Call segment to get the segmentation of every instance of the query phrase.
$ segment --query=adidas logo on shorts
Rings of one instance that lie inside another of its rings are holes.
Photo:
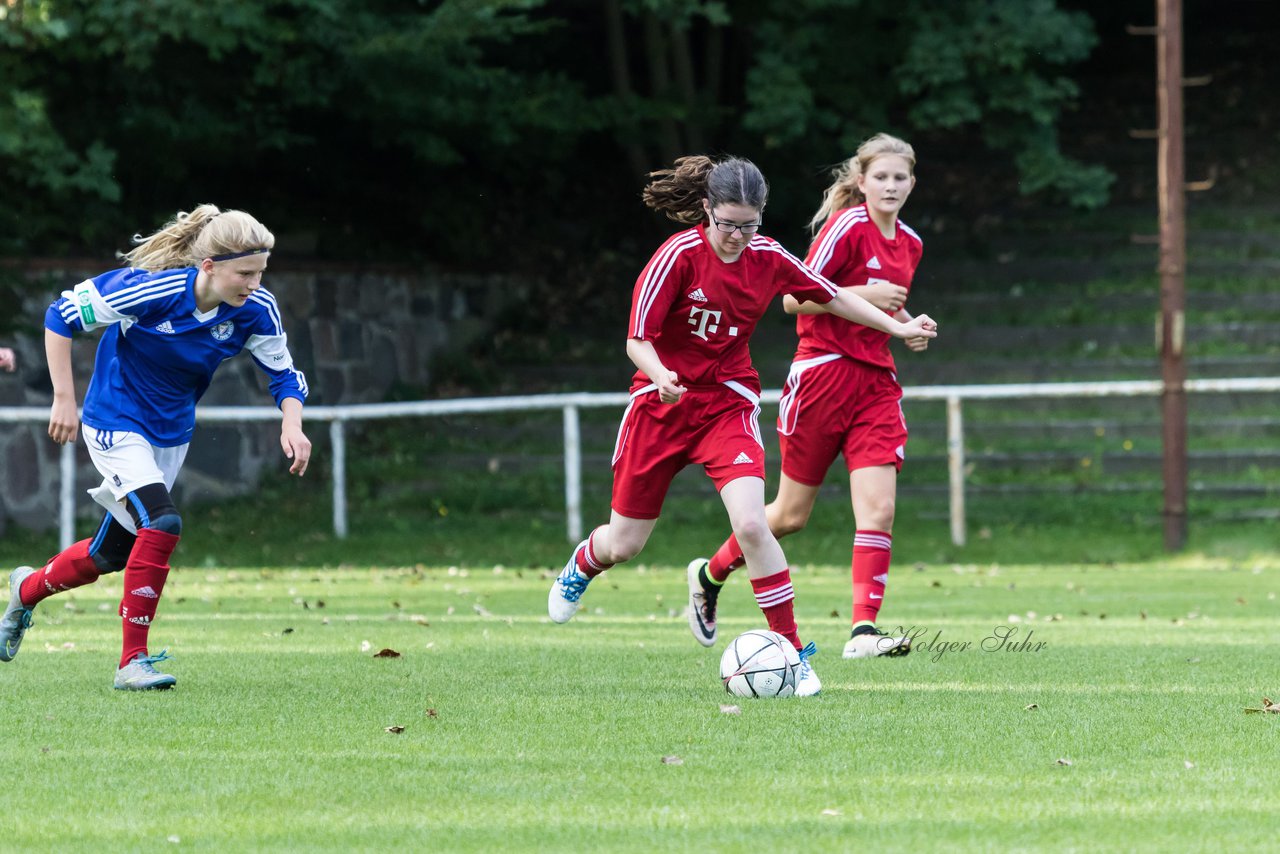
[[[733,465],[748,464],[755,462],[744,452],[740,452],[738,456],[733,460]]]

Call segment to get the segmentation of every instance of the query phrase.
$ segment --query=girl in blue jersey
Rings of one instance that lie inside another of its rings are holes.
[[[105,480],[89,494],[108,511],[96,534],[55,556],[40,570],[19,566],[10,575],[10,602],[0,622],[0,662],[14,659],[36,604],[51,595],[94,582],[102,574],[123,571],[122,652],[113,687],[123,690],[170,688],[177,680],[153,666],[168,657],[148,655],[147,639],[183,524],[170,495],[194,429],[195,407],[220,363],[246,349],[269,378],[271,393],[282,413],[281,445],[293,475],[304,475],[312,447],[302,429],[302,408],[308,391],[304,375],[293,365],[275,298],[260,284],[275,237],[250,214],[204,205],[180,214],[149,238],[134,237],[135,248],[122,257],[129,266],[89,279],[64,292],[45,313],[46,349],[54,396],[48,432],[57,444],[74,442],[82,422],[91,459]],[[78,417],[71,359],[72,335],[103,328],[92,377]]]

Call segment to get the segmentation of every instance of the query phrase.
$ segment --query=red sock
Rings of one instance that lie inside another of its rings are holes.
[[[780,572],[763,578],[752,578],[751,581],[757,602],[766,617],[770,629],[784,636],[799,650],[802,646],[799,636],[793,608],[794,593],[788,568]]]
[[[858,530],[855,535],[852,562],[852,621],[855,626],[861,622],[875,622],[883,602],[891,557],[892,537],[890,533],[868,530]]]
[[[169,560],[180,538],[175,535],[143,527],[139,532],[124,571],[124,590],[119,612],[122,619],[123,642],[120,667],[124,666],[139,654],[147,655],[147,643],[150,625],[155,613],[169,570]]]
[[[735,535],[731,534],[709,561],[707,572],[708,576],[714,581],[723,584],[731,573],[746,564],[744,554],[738,543]]]
[[[25,606],[32,607],[53,594],[92,583],[100,576],[100,572],[89,552],[90,539],[86,539],[76,543],[49,560],[44,568],[28,577],[20,587],[20,599]]]
[[[596,556],[594,545],[594,537],[599,528],[593,530],[587,539],[575,554],[578,570],[589,578],[593,578],[616,564],[610,563],[603,563]]]

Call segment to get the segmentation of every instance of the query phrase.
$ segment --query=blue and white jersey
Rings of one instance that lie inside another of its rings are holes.
[[[208,312],[198,312],[194,291],[197,268],[153,272],[127,267],[89,279],[64,292],[46,311],[45,327],[68,338],[79,332],[106,328],[97,349],[94,373],[84,400],[82,420],[87,428],[138,432],[159,448],[189,443],[195,424],[195,407],[221,363],[246,348],[270,379],[270,390],[277,405],[290,396],[305,402],[308,387],[304,375],[294,367],[276,301],[270,292],[260,287],[240,308],[223,303]]]

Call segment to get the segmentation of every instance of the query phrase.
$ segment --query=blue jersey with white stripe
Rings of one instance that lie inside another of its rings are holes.
[[[189,443],[194,428],[196,403],[206,391],[219,364],[246,349],[269,378],[270,391],[278,406],[285,398],[307,399],[307,385],[304,375],[294,367],[274,295],[260,287],[240,308],[222,303],[207,313],[198,312],[194,290],[197,268],[153,272],[128,267],[106,273],[75,285],[47,309],[45,328],[64,336],[106,327],[97,349],[94,373],[84,400],[82,422],[90,428],[138,432],[159,448]]]

